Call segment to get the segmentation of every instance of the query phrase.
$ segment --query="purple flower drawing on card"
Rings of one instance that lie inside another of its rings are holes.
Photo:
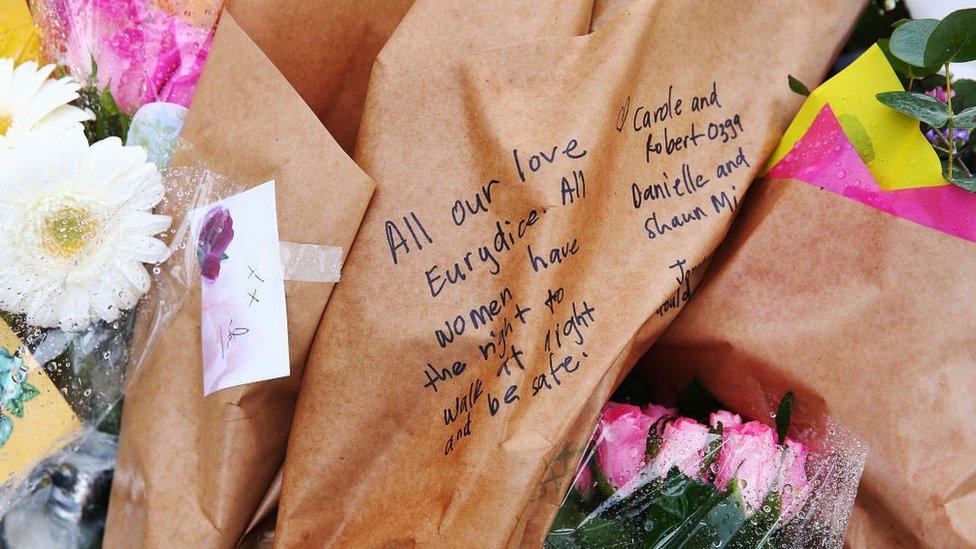
[[[234,237],[233,219],[229,210],[222,206],[215,206],[204,217],[199,234],[197,256],[200,263],[202,277],[207,283],[212,283],[219,277],[221,261],[228,258],[226,251]]]

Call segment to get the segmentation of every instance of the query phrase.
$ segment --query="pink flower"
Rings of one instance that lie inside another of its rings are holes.
[[[597,456],[598,464],[612,486],[618,488],[624,485],[637,475],[645,463],[646,446],[649,430],[654,421],[642,412],[640,408],[633,405],[608,402],[604,408],[598,424],[598,437]]]
[[[587,497],[593,489],[595,485],[594,476],[589,466],[585,462],[578,472],[574,481],[574,486],[581,495]]]
[[[682,473],[690,477],[696,477],[700,475],[707,444],[708,427],[690,418],[682,417],[673,422],[666,425],[662,437],[662,443],[659,451],[653,462],[653,467],[659,476],[665,476],[676,465]]]
[[[84,82],[89,80],[93,71],[92,60],[97,64],[98,89],[109,89],[120,108],[131,115],[143,104],[158,101],[175,103],[188,107],[212,40],[212,30],[193,27],[181,18],[157,8],[152,0],[41,0],[38,10],[46,35],[55,37],[56,54],[77,78]]]
[[[944,88],[937,87],[932,89],[925,92],[925,94],[938,100],[944,103],[948,103],[948,96]],[[954,90],[952,95],[954,98],[956,94]]]
[[[776,489],[782,494],[782,515],[786,517],[791,516],[803,503],[806,497],[809,485],[806,475],[805,466],[809,451],[805,445],[787,437],[785,444],[785,453],[780,467]]]
[[[710,414],[709,421],[710,426],[717,429],[719,424],[721,424],[725,430],[742,424],[742,420],[740,416],[727,411],[722,410]]]
[[[753,421],[724,429],[721,448],[716,461],[717,467],[714,482],[717,489],[724,491],[731,489],[730,483],[735,479],[747,511],[755,512],[762,504],[767,494],[773,487],[781,460],[781,451],[775,440],[775,432],[771,427],[759,422]]]
[[[642,410],[644,414],[651,418],[652,423],[657,422],[660,418],[665,417],[673,418],[678,417],[678,412],[676,409],[648,403],[650,404],[645,405]]]

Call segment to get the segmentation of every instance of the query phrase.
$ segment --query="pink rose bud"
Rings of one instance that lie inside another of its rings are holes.
[[[663,417],[669,417],[673,418],[678,417],[678,412],[676,409],[652,404],[647,404],[642,408],[643,413],[651,419],[652,423],[656,422]]]
[[[720,423],[725,430],[743,424],[740,416],[727,411],[722,410],[710,414],[709,423],[712,428],[717,428]]]
[[[776,488],[782,494],[782,515],[786,517],[790,516],[802,506],[809,490],[809,483],[807,479],[805,467],[809,449],[804,444],[787,437],[785,444],[785,450],[783,459],[779,472],[779,479]]]
[[[612,486],[618,488],[624,485],[637,475],[644,465],[648,433],[653,421],[636,406],[609,402],[604,409],[598,425],[598,439],[597,454],[598,464]]]
[[[595,486],[595,482],[593,474],[588,465],[585,462],[582,467],[578,472],[574,481],[574,486],[580,494],[586,497],[591,493]]]
[[[659,476],[664,477],[676,465],[682,473],[690,477],[697,477],[701,472],[702,464],[707,444],[708,427],[690,418],[683,417],[666,425],[663,432],[661,448],[654,460],[652,470]]]
[[[716,473],[714,483],[717,489],[724,491],[730,490],[732,481],[736,481],[747,512],[754,512],[760,508],[769,491],[773,486],[781,461],[781,449],[776,445],[776,433],[771,427],[759,422],[753,421],[724,429],[721,448],[716,461]]]

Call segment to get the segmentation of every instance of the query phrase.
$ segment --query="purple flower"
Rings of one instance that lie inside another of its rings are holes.
[[[938,100],[943,103],[948,103],[948,98],[945,89],[937,87],[932,89],[925,92],[925,94]],[[955,91],[953,91],[953,98],[955,95]]]
[[[215,206],[206,215],[203,221],[199,236],[197,253],[201,266],[201,272],[204,280],[213,283],[219,275],[221,261],[226,258],[225,252],[230,244],[234,236],[232,217],[228,209],[222,206]]]
[[[946,131],[930,129],[925,134],[925,136],[930,143],[938,144],[939,143],[944,143],[948,141],[948,135]],[[957,146],[961,146],[969,140],[970,136],[970,131],[962,128],[955,128],[953,131],[954,138]]]

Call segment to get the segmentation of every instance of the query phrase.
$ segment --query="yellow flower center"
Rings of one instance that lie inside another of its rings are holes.
[[[63,206],[44,218],[44,247],[48,252],[66,259],[73,259],[90,241],[97,228],[98,224],[87,209]]]
[[[12,116],[6,115],[0,115],[0,136],[5,136],[7,132],[10,128],[13,122]]]

